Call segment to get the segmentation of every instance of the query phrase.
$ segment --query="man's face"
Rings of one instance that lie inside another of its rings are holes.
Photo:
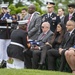
[[[73,22],[72,21],[68,21],[66,25],[67,32],[68,31],[70,31],[74,29],[74,27],[75,27]]]
[[[6,10],[8,9],[2,8],[2,12],[5,13],[8,11]]]
[[[21,11],[22,15],[25,15],[27,13],[25,12],[27,11],[23,10]]]
[[[48,31],[49,30],[49,26],[45,23],[43,25],[42,23],[41,29],[42,27],[42,32],[44,32],[44,33]]]
[[[53,5],[52,7],[47,7],[48,14],[49,13],[50,13],[54,11]]]
[[[29,14],[35,13],[34,12],[35,9],[31,6],[29,6],[28,11]]]
[[[61,9],[58,9],[58,16],[62,16],[64,13],[65,12]]]
[[[74,12],[74,8],[70,7],[68,7],[68,11],[69,13],[73,13]]]

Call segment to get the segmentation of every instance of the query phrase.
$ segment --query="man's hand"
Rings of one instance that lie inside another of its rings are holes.
[[[31,47],[31,50],[40,50],[40,47],[38,46],[35,46]]]
[[[49,43],[47,42],[44,44],[49,45]]]
[[[62,48],[59,48],[59,52],[60,56],[63,50]]]
[[[39,46],[35,46],[34,48],[35,50],[39,50]]]
[[[69,50],[75,50],[75,48],[71,47],[70,46]]]

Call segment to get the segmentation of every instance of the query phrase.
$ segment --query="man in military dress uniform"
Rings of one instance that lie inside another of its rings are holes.
[[[1,62],[1,65],[3,60],[7,61],[8,58],[7,53],[7,46],[9,45],[10,41],[11,28],[9,22],[8,24],[6,20],[8,19],[12,19],[12,18],[7,12],[7,5],[6,4],[2,4],[1,6],[4,13],[0,20],[0,64]]]
[[[54,7],[55,3],[51,2],[47,2],[47,8],[48,12],[46,14],[42,15],[42,22],[47,21],[49,22],[51,26],[51,30],[54,32],[58,23],[60,22],[60,20],[59,16],[56,16],[58,15],[54,13]]]

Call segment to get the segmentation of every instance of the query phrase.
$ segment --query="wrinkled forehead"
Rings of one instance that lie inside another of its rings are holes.
[[[35,6],[33,5],[31,5],[27,8],[31,9],[35,9]]]
[[[67,24],[68,26],[68,24],[71,25],[75,25],[75,22],[73,21],[68,21]]]
[[[45,27],[50,27],[50,24],[46,22],[41,25]]]

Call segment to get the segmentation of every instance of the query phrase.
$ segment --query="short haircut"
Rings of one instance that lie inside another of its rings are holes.
[[[61,11],[65,11],[64,8],[60,8],[58,8],[63,10]]]
[[[75,3],[72,3],[68,4],[68,8],[69,7],[75,8]]]
[[[71,20],[67,21],[68,22],[72,22],[75,26],[75,21]]]
[[[50,28],[50,23],[48,22],[43,22],[42,25],[45,24]]]
[[[27,9],[25,8],[21,9],[27,11]]]

